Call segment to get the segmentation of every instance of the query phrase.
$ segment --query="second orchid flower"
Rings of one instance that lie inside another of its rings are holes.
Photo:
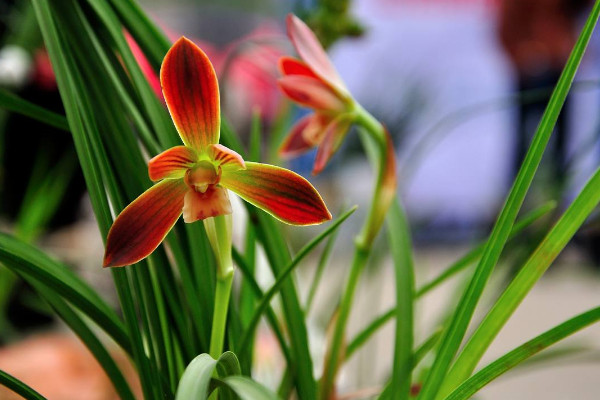
[[[283,76],[279,81],[280,87],[287,97],[302,106],[312,108],[315,112],[297,122],[280,148],[280,154],[285,157],[297,155],[314,147],[318,146],[313,172],[315,175],[321,172],[342,142],[355,118],[355,112],[356,104],[332,63],[314,34],[305,23],[291,13],[287,18],[287,28],[288,34],[301,60],[290,57],[281,57],[279,64],[280,70]]]

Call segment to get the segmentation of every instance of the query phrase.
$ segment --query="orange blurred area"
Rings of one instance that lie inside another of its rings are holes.
[[[30,386],[48,399],[57,400],[106,400],[119,399],[109,379],[93,356],[78,339],[69,334],[53,333],[48,333],[33,336],[0,349],[0,369],[12,375]],[[139,382],[136,374],[129,360],[120,351],[115,351],[113,355],[137,397],[142,398]],[[5,400],[21,399],[21,397],[3,386],[0,386],[0,399]]]

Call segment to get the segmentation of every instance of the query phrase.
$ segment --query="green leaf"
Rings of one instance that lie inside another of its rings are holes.
[[[298,395],[301,400],[311,400],[316,398],[316,383],[313,374],[313,364],[309,350],[308,335],[304,313],[301,306],[296,288],[292,279],[284,279],[281,291],[284,314],[290,339],[290,348],[293,354],[293,363],[287,366],[292,372]],[[247,206],[251,220],[255,225],[257,236],[263,245],[273,273],[276,277],[282,274],[283,268],[291,262],[291,256],[280,227],[281,225],[270,216],[262,211],[251,206]]]
[[[600,306],[577,316],[551,329],[518,347],[491,363],[465,381],[449,395],[444,399],[449,400],[456,400],[469,399],[480,389],[498,377],[521,363],[530,357],[570,335],[600,320]]]
[[[326,243],[322,253],[319,259],[311,284],[307,298],[305,308],[305,313],[308,314],[311,308],[324,271],[329,262],[333,249],[339,230],[335,230],[329,237]],[[345,206],[339,211],[343,214]]]
[[[162,31],[147,17],[135,0],[110,0],[110,2],[119,15],[123,23],[147,56],[149,60],[156,70],[158,70],[164,57],[171,45],[170,41]]]
[[[521,302],[559,254],[600,201],[600,168],[593,176],[544,239],[494,305],[466,344],[449,372],[441,391],[442,394],[447,393],[470,375],[489,346]]]
[[[64,155],[58,163],[50,168],[47,153],[43,150],[38,153],[34,165],[34,170],[29,180],[27,189],[20,208],[15,225],[15,236],[29,243],[33,242],[45,229],[48,223],[55,214],[74,175],[77,164],[75,155],[72,151]]]
[[[244,280],[247,284],[255,298],[261,298],[265,295],[254,278],[251,270],[247,264],[244,258],[234,246],[232,250],[233,259],[244,276]],[[291,354],[282,331],[277,317],[271,306],[268,306],[265,312],[267,320],[277,339],[281,350],[288,365],[292,365],[293,362]],[[249,356],[249,347],[244,348],[240,348],[245,358]],[[253,315],[249,315],[249,323]]]
[[[448,279],[464,269],[476,261],[479,260],[486,244],[482,243],[470,251],[454,263],[438,276],[419,288],[416,293],[417,298],[427,293]],[[556,201],[550,201],[524,215],[513,227],[508,239],[512,240],[520,233],[535,222],[556,208]]]
[[[104,345],[90,328],[76,313],[69,305],[57,296],[49,289],[43,286],[38,282],[32,282],[32,285],[56,312],[60,317],[76,334],[82,341],[90,351],[103,369],[109,378],[120,398],[124,400],[134,400],[135,398],[128,383],[119,369],[116,363]]]
[[[247,377],[238,375],[239,376],[230,376],[219,380],[221,384],[233,390],[241,400],[278,400],[279,398],[277,395],[258,383]]]
[[[232,375],[240,374],[240,367],[236,356],[231,352],[225,352],[216,360],[206,353],[201,354],[192,360],[186,368],[180,380],[175,399],[180,400],[196,399],[200,400],[208,398],[212,391],[211,384],[211,380],[217,372],[222,379]]]
[[[104,1],[92,0],[87,0],[88,2],[96,12],[105,25],[114,41],[132,79],[135,88],[142,102],[143,106],[146,111],[145,115],[151,122],[154,130],[161,140],[162,147],[165,148],[180,144],[180,140],[177,134],[173,123],[156,95],[151,88],[138,63],[133,54],[129,45],[125,39],[121,25],[112,9]],[[137,112],[135,109],[131,109],[132,115]],[[157,152],[161,149],[152,149]],[[119,84],[117,80],[115,84]]]
[[[0,262],[27,281],[39,284],[67,300],[83,312],[103,329],[127,352],[131,351],[129,340],[122,324],[115,313],[95,291],[84,282],[67,267],[56,262],[34,247],[0,232]]]
[[[453,359],[460,346],[467,328],[483,290],[498,260],[508,238],[510,231],[532,181],[569,90],[594,28],[600,12],[600,1],[597,1],[569,58],[550,100],[542,119],[504,206],[493,229],[472,279],[460,300],[455,312],[441,340],[441,344],[436,358],[419,396],[420,400],[430,400],[436,397]]]
[[[67,39],[76,41],[86,38],[80,34],[65,36],[72,23],[77,23],[78,17],[73,15],[73,2],[50,2],[46,0],[31,0],[52,63],[69,125],[90,196],[92,205],[102,236],[105,237],[112,223],[112,216],[105,190],[107,186],[115,198],[119,194],[114,191],[115,181],[109,164],[103,157],[103,144],[97,129],[95,108],[90,106],[90,98],[98,102],[97,96],[90,96],[89,83],[97,80],[95,76],[86,82],[82,76],[82,70],[87,71],[98,66],[85,60],[78,65],[71,50],[82,50]],[[133,298],[126,270],[122,269],[112,271],[128,331],[128,338],[131,342],[132,353],[139,372],[145,397],[152,398],[160,396],[158,387],[162,384],[161,380],[157,381],[156,368],[147,361],[142,337],[139,327]],[[126,133],[128,128],[113,133],[131,139],[135,139]],[[112,96],[111,92],[104,89],[108,98]],[[56,27],[61,24],[61,31]]]
[[[396,326],[394,350],[394,359],[391,384],[395,389],[397,399],[408,399],[410,395],[411,375],[413,367],[413,304],[415,296],[411,238],[410,231],[404,212],[397,198],[393,202],[387,215],[388,233],[388,239],[394,263],[396,282]]]
[[[415,293],[415,298],[419,298],[467,267],[478,259],[483,251],[484,243],[470,251],[454,263],[438,276],[422,286]],[[350,341],[346,350],[346,361],[375,333],[391,319],[395,317],[397,312],[395,306],[374,319]],[[556,207],[556,202],[550,201],[537,208],[523,216],[514,226],[510,235],[510,239],[514,238],[525,229],[542,217],[546,215]]]
[[[243,349],[250,345],[249,341],[253,337],[253,333],[263,313],[270,303],[273,297],[279,292],[289,276],[298,265],[302,259],[306,256],[323,240],[329,235],[333,233],[349,216],[353,214],[357,207],[355,206],[340,217],[325,230],[302,248],[294,258],[277,277],[276,281],[267,292],[263,295],[245,332],[241,340],[240,348]]]
[[[175,399],[180,400],[197,399],[199,400],[208,398],[209,394],[209,385],[217,364],[217,360],[214,359],[209,355],[205,353],[194,358],[190,364],[186,368],[180,380]]]
[[[225,378],[230,376],[241,375],[241,367],[238,359],[233,352],[229,351],[224,353],[219,359],[217,366],[218,376],[222,378]],[[222,387],[219,391],[219,399],[224,400],[237,400],[235,393],[228,387]]]
[[[36,105],[4,89],[0,89],[0,107],[13,112],[18,113],[54,127],[69,132],[69,127],[66,118],[63,116]]]
[[[18,394],[27,400],[46,400],[46,398],[37,392],[26,384],[9,374],[2,370],[0,370],[0,384],[10,389],[14,392]]]

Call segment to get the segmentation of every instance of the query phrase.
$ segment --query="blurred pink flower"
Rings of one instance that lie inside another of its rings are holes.
[[[221,82],[221,89],[223,100],[223,106],[229,118],[237,125],[243,125],[249,121],[254,109],[259,111],[263,119],[268,121],[274,118],[278,110],[282,98],[277,85],[277,61],[285,52],[285,36],[272,25],[266,24],[257,28],[249,34],[229,44],[224,49],[219,49],[205,41],[193,39],[194,43],[203,49],[212,62],[215,70]],[[158,97],[162,98],[162,93],[158,76],[133,38],[127,34],[127,39],[132,51],[148,81]],[[178,37],[169,33],[169,36]]]

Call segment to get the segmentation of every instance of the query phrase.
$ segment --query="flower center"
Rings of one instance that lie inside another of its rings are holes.
[[[186,184],[197,192],[205,193],[209,186],[218,184],[221,176],[221,171],[220,167],[217,167],[212,163],[208,161],[199,161],[192,168],[188,169],[185,175],[184,180]]]

